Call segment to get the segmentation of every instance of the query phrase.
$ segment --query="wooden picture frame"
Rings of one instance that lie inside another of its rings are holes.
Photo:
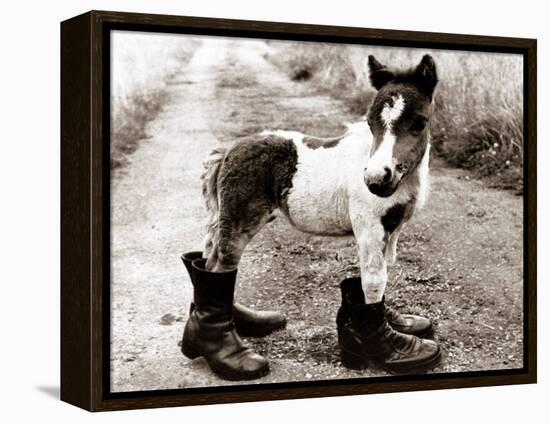
[[[536,178],[537,54],[536,40],[528,39],[311,25],[98,11],[92,11],[61,22],[61,399],[86,410],[95,411],[301,398],[532,383],[536,383],[537,367],[536,311]],[[290,383],[123,393],[111,393],[109,389],[109,330],[110,320],[108,279],[109,263],[109,110],[109,33],[114,29],[205,35],[411,47],[422,47],[471,51],[520,53],[524,59],[524,179],[524,367],[516,370],[398,376],[375,378],[326,381],[305,381]]]

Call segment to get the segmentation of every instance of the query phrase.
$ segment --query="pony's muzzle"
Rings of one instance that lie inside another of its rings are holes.
[[[364,180],[370,192],[378,196],[383,197],[387,197],[394,193],[396,187],[393,181],[393,172],[388,166],[384,166],[379,172],[370,172],[365,168],[364,176]]]

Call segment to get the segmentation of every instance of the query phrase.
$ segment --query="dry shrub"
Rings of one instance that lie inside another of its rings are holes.
[[[162,90],[150,90],[144,89],[139,91],[135,91],[126,97],[124,102],[120,100],[112,114],[111,127],[111,168],[116,168],[124,166],[128,163],[128,156],[136,150],[141,140],[147,138],[146,128],[148,123],[159,113],[166,99],[166,93]]]
[[[366,59],[369,54],[374,54],[378,60],[391,67],[407,68],[418,63],[423,54],[430,53],[436,61],[440,81],[436,91],[434,117],[431,127],[432,141],[435,151],[453,166],[471,169],[484,176],[490,177],[492,184],[521,191],[522,187],[523,139],[523,78],[522,59],[521,55],[363,46],[347,46],[332,44],[270,42],[275,51],[268,58],[287,72],[292,80],[308,79],[321,90],[345,101],[352,113],[359,115],[365,114],[376,93],[369,83]]]
[[[432,125],[433,144],[437,152],[441,155],[452,165],[477,170],[481,175],[490,177],[497,185],[522,190],[523,137],[523,77],[521,56],[495,54],[463,53],[454,58],[454,62],[443,62],[442,67],[450,76],[443,74],[441,84],[437,91],[434,121]]]

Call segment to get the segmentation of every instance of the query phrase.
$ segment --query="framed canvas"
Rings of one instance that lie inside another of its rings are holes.
[[[95,11],[61,22],[61,400],[91,411],[536,383],[536,40],[512,38]]]

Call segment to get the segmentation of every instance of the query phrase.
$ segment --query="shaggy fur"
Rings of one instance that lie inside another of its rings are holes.
[[[292,178],[296,170],[297,154],[294,142],[272,135],[258,139],[244,140],[225,151],[217,150],[206,164],[206,171],[203,176],[203,190],[205,194],[210,217],[206,246],[207,270],[236,267],[244,248],[248,242],[271,217],[274,210],[285,207],[285,197],[292,186]]]

